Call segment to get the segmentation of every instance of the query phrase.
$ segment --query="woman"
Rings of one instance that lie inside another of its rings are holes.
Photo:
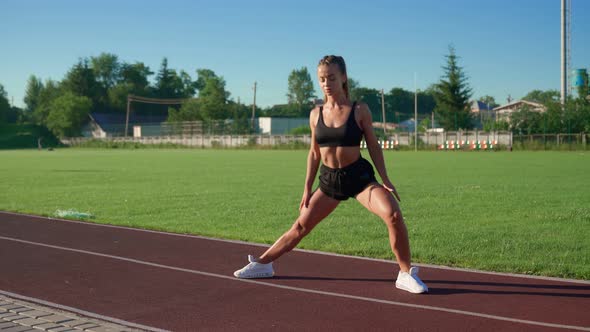
[[[341,201],[353,197],[369,210],[381,218],[387,226],[391,248],[396,257],[400,270],[395,287],[414,293],[423,293],[428,291],[427,286],[417,277],[418,268],[410,266],[410,252],[408,235],[398,203],[393,196],[399,201],[399,195],[388,177],[381,148],[373,131],[371,113],[365,103],[350,103],[346,67],[343,57],[331,55],[321,59],[317,68],[319,82],[324,93],[324,105],[313,109],[310,114],[311,144],[307,162],[307,171],[305,184],[300,206],[300,215],[289,230],[285,233],[265,252],[260,257],[248,256],[249,264],[234,273],[237,278],[266,278],[274,276],[272,262],[295,247],[316,225],[333,211]],[[364,136],[370,156],[382,180],[382,186],[377,182],[372,165],[360,156],[360,144],[362,136]],[[314,179],[321,161],[319,190],[311,192]]]

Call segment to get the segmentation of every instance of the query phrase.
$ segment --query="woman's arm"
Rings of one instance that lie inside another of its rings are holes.
[[[311,142],[308,156],[307,161],[307,169],[304,190],[302,199],[300,205],[300,211],[303,207],[307,208],[311,197],[312,189],[313,184],[319,167],[320,159],[320,150],[318,145],[315,139],[315,126],[316,126],[319,114],[319,108],[315,107],[310,113]]]
[[[361,128],[363,132],[369,153],[374,165],[378,172],[386,189],[393,193],[400,202],[401,200],[395,188],[389,179],[385,165],[383,152],[373,130],[371,113],[368,107],[364,102],[359,105]]]

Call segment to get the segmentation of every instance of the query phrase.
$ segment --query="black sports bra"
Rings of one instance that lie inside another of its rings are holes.
[[[333,128],[326,126],[323,117],[323,106],[320,106],[318,123],[316,127],[315,136],[316,141],[320,147],[333,146],[360,146],[362,135],[362,131],[355,119],[355,115],[356,102],[354,102],[350,113],[346,123],[342,126]]]

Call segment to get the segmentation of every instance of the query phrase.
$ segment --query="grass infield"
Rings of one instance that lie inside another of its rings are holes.
[[[95,215],[88,221],[265,243],[271,243],[289,227],[297,216],[304,182],[307,151],[231,150],[116,150],[58,149],[54,151],[0,151],[0,210],[55,216],[56,210],[73,209]],[[488,270],[582,279],[590,280],[590,152],[485,152],[475,153],[453,152],[386,152],[385,157],[388,171],[402,198],[401,206],[409,231],[414,262]],[[347,200],[298,245],[303,248],[378,258],[392,258],[385,225],[354,200]]]

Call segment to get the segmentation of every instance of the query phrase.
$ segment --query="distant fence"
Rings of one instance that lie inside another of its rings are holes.
[[[489,132],[479,131],[454,131],[452,132],[426,132],[418,133],[418,144],[422,145],[435,146],[443,145],[447,142],[452,141],[472,141],[476,142],[481,141],[490,141],[497,142],[496,144],[508,146],[512,145],[512,133],[508,131]],[[414,145],[414,132],[404,132],[402,133],[395,133],[387,136],[389,140],[397,141],[399,146],[410,145]]]
[[[514,135],[513,139],[514,145],[532,144],[541,145],[553,145],[557,146],[564,145],[579,145],[586,146],[587,143],[590,137],[590,135],[585,133],[580,133],[578,134],[542,134],[520,135]]]
[[[510,132],[472,132],[418,133],[418,149],[460,150],[499,149],[520,149],[549,150],[560,149],[564,150],[571,149],[588,149],[589,134],[516,135]],[[62,139],[62,143],[71,146],[80,146],[92,142],[104,142],[105,144],[134,143],[153,145],[162,145],[171,144],[197,148],[234,148],[243,147],[293,145],[309,146],[311,139],[311,135],[179,135],[175,136],[116,137],[97,138],[79,137]],[[414,133],[396,133],[387,136],[387,139],[380,139],[379,142],[383,149],[407,149],[414,146]],[[366,144],[363,140],[361,147],[366,148]]]
[[[91,141],[101,141],[107,143],[136,143],[152,145],[162,145],[171,144],[197,148],[233,148],[251,146],[275,146],[293,144],[299,143],[309,145],[311,141],[310,135],[295,136],[291,135],[197,135],[192,136],[157,136],[135,137],[118,137],[96,138],[79,137],[62,139],[62,143],[72,146],[79,146]]]

